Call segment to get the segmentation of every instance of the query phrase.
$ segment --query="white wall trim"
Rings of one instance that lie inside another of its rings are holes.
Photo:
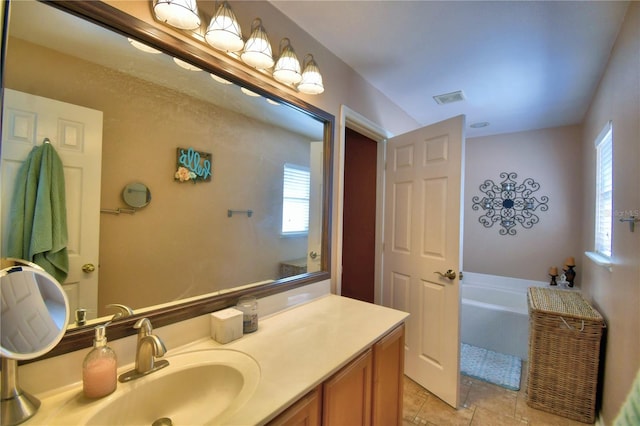
[[[589,251],[585,251],[585,255],[595,264],[603,267],[611,272],[612,270],[612,266],[611,259],[596,252]]]

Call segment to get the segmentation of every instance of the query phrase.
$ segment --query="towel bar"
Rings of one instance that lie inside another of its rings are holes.
[[[234,213],[235,214],[247,214],[248,217],[251,217],[253,213],[253,210],[228,210],[227,215],[228,217],[232,217]]]
[[[122,213],[131,214],[135,214],[136,210],[137,209],[123,208],[109,209],[105,209],[101,208],[100,211],[102,213],[114,214],[118,215]]]

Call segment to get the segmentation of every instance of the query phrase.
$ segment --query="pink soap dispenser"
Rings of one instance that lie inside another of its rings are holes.
[[[117,358],[115,353],[107,344],[105,325],[100,325],[95,328],[94,348],[87,354],[84,360],[82,368],[83,384],[83,389],[84,395],[88,398],[98,398],[103,397],[115,391],[117,384]]]

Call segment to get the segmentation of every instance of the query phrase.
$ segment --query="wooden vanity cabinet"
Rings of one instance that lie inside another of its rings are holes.
[[[373,358],[371,348],[366,351],[324,383],[323,390],[322,424],[326,426],[335,425],[371,425],[372,383],[372,376]]]
[[[317,425],[332,426],[363,425],[390,426],[402,424],[403,387],[404,365],[404,324],[401,324],[383,337],[368,349],[322,384],[294,404],[272,421],[269,425]]]
[[[404,367],[404,323],[389,333],[375,344],[373,348],[373,382],[372,425],[377,426],[401,425],[403,413]]]
[[[268,424],[271,426],[321,426],[321,405],[322,385],[320,385],[295,403],[271,422]]]

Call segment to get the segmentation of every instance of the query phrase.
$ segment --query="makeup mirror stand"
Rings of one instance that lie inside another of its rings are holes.
[[[18,380],[18,360],[2,357],[1,406],[0,417],[2,426],[15,425],[22,423],[32,417],[37,411],[40,405],[40,401],[35,397],[20,388]]]

